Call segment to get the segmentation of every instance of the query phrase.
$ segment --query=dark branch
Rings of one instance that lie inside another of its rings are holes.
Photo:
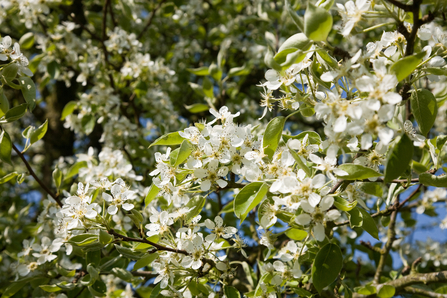
[[[23,154],[17,148],[14,144],[12,146],[14,150],[24,163],[30,174],[43,189],[55,200],[60,207],[64,206],[63,205],[61,201],[56,194],[51,191],[42,181],[35,173],[28,162],[25,158]]]

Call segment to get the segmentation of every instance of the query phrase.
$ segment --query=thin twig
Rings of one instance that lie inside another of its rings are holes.
[[[30,174],[43,189],[55,200],[60,207],[64,206],[63,205],[61,201],[56,194],[51,191],[35,173],[26,159],[20,150],[13,144],[12,145],[12,146],[14,150],[24,163]]]
[[[107,231],[109,232],[108,233],[118,238],[120,238],[124,241],[135,242],[145,243],[151,245],[157,249],[158,250],[168,251],[182,254],[186,255],[190,254],[184,250],[176,249],[164,246],[153,242],[143,238],[138,238],[128,237],[124,235],[120,234],[116,232],[112,229],[111,229]]]
[[[162,0],[154,9],[152,12],[150,17],[149,18],[147,23],[143,29],[137,37],[137,40],[140,40],[142,36],[143,36],[150,26],[152,22],[157,11],[166,0]]]

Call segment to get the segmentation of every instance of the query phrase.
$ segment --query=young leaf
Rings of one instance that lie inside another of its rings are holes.
[[[260,203],[267,193],[269,188],[267,184],[260,182],[252,182],[244,187],[236,196],[234,203],[234,212],[237,217],[241,219],[241,223],[243,222],[249,212],[256,206]]]
[[[185,104],[185,108],[191,113],[199,113],[204,112],[209,110],[209,106],[207,104],[197,103],[198,104],[188,105],[190,106],[186,105]]]
[[[419,126],[422,135],[426,136],[430,130],[432,128],[436,118],[438,109],[437,105],[437,101],[433,94],[429,90],[425,89],[420,89],[413,92],[411,96],[411,106],[413,114]]]
[[[349,202],[347,200],[337,196],[335,197],[334,198],[334,204],[337,209],[347,212],[351,210],[357,205],[357,201]]]
[[[60,120],[64,120],[67,116],[72,114],[77,105],[77,102],[75,101],[69,101],[65,106],[61,114],[61,116]]]
[[[72,165],[69,169],[66,175],[65,176],[64,180],[66,180],[78,174],[80,169],[88,166],[86,161],[81,161]]]
[[[55,168],[55,169],[52,174],[53,180],[57,189],[59,189],[62,181],[62,172],[58,169],[60,168]]]
[[[370,168],[360,165],[350,163],[346,163],[339,166],[338,169],[342,170],[348,173],[348,175],[341,176],[339,177],[345,180],[361,180],[369,178],[378,177],[383,175],[379,173]]]
[[[179,135],[179,132],[172,132],[174,133],[169,133],[162,136],[155,140],[149,147],[149,148],[153,146],[160,145],[178,145],[182,143],[184,139],[184,138]]]
[[[152,183],[150,187],[148,192],[144,201],[145,203],[146,208],[150,202],[158,195],[160,189],[154,184]]]
[[[10,173],[0,178],[0,184],[1,184],[5,183],[18,176],[19,174],[17,172],[13,172],[11,173]]]
[[[48,118],[44,123],[31,133],[30,139],[31,143],[32,144],[38,141],[39,140],[46,134],[48,126]]]
[[[333,20],[331,14],[323,8],[317,7],[311,3],[309,3],[304,16],[304,32],[306,36],[310,39],[314,41],[325,41],[328,35],[332,28]]]
[[[176,167],[184,162],[190,155],[193,149],[193,147],[188,140],[184,140],[181,145],[179,149],[179,152],[175,164],[174,162],[174,167]]]
[[[384,182],[388,183],[397,178],[404,173],[412,159],[413,155],[414,148],[413,143],[409,137],[405,133],[398,139],[388,155],[385,169],[384,178]]]
[[[29,32],[25,34],[20,38],[19,42],[21,49],[27,49],[31,48],[34,44],[34,34],[31,32]]]
[[[209,75],[209,67],[205,66],[202,67],[194,69],[188,68],[187,67],[187,71],[195,75],[200,76],[204,76]]]
[[[286,231],[286,235],[291,239],[293,240],[300,241],[307,237],[308,233],[306,231],[298,229],[292,228]]]
[[[0,160],[9,164],[12,165],[11,159],[12,143],[9,134],[5,131],[3,130],[0,135]]]
[[[303,17],[298,16],[296,12],[297,11],[294,11],[290,5],[287,0],[286,0],[285,5],[286,9],[293,21],[296,25],[300,31],[304,31],[304,24],[302,18]]]
[[[289,49],[306,51],[311,47],[312,43],[306,36],[304,33],[297,33],[288,38],[281,46],[278,50],[278,53],[284,50]]]
[[[315,258],[312,268],[312,277],[313,283],[318,292],[321,293],[322,289],[331,284],[338,276],[342,268],[343,264],[343,257],[340,249],[337,245],[332,243],[328,243],[320,249]]]
[[[348,218],[350,223],[350,227],[352,228],[357,227],[362,227],[363,223],[363,216],[361,212],[359,207],[356,207],[351,210],[347,212]]]
[[[422,61],[426,53],[423,50],[423,52],[402,58],[393,64],[390,69],[396,76],[399,83],[401,81],[411,74]]]
[[[378,292],[377,295],[380,298],[389,298],[394,297],[395,292],[395,288],[393,286],[389,285],[383,285]]]
[[[285,119],[282,115],[271,120],[268,124],[265,131],[262,142],[262,146],[265,154],[266,154],[271,160],[278,146],[285,123]]]
[[[358,208],[360,212],[362,215],[363,221],[362,228],[372,236],[378,240],[379,240],[378,233],[378,229],[375,222],[371,216],[368,212],[361,208]]]

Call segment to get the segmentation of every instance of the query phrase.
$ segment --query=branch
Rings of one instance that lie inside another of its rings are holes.
[[[176,249],[164,246],[153,242],[143,238],[138,238],[128,237],[124,235],[120,234],[116,232],[112,229],[108,230],[108,233],[116,237],[120,238],[124,241],[145,243],[151,245],[157,249],[158,250],[168,251],[182,254],[186,255],[190,254],[184,250]]]
[[[61,201],[56,194],[53,193],[38,177],[33,170],[28,162],[25,158],[23,154],[17,148],[13,143],[12,146],[14,150],[24,163],[30,174],[43,189],[55,200],[60,207],[64,206],[63,205]]]
[[[153,20],[156,13],[156,12],[166,0],[162,0],[154,9],[152,12],[150,17],[149,18],[147,23],[143,29],[137,37],[137,40],[140,40],[142,36],[143,36],[150,26]]]
[[[421,283],[427,284],[436,283],[443,283],[447,282],[447,271],[440,271],[442,272],[423,273],[419,273],[406,276],[402,277],[401,278],[384,283],[384,285],[388,285],[392,286],[396,288],[396,292],[405,288],[411,285]]]
[[[407,12],[411,12],[412,10],[412,6],[407,4],[404,4],[396,0],[386,0],[386,1],[403,10]]]
[[[388,256],[389,252],[391,249],[392,245],[396,239],[395,225],[398,211],[399,201],[399,197],[397,197],[395,204],[394,202],[395,209],[391,214],[389,226],[387,234],[387,241],[382,249],[380,258],[374,278],[374,283],[379,285],[380,281],[380,277],[382,273],[385,266],[387,256]]]
[[[441,298],[447,298],[447,294],[441,294],[425,290],[419,288],[409,287],[405,287],[403,291],[403,292],[407,293],[416,294],[428,297]]]

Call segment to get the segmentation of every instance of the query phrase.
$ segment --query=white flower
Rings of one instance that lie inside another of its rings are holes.
[[[346,2],[344,6],[341,4],[337,3],[337,6],[342,17],[344,22],[344,27],[341,33],[344,37],[348,36],[351,32],[354,27],[361,19],[365,12],[369,11],[370,2],[366,0],[356,0],[356,2],[350,1]]]
[[[314,227],[312,229],[313,235],[317,241],[323,241],[325,238],[324,222],[328,221],[332,221],[340,217],[340,212],[335,209],[326,212],[333,204],[334,200],[333,197],[325,196],[321,201],[318,207],[312,207],[308,202],[302,202],[301,207],[305,212],[297,216],[295,220],[298,224],[306,226],[310,224]]]
[[[232,227],[223,227],[223,220],[220,216],[216,216],[214,222],[209,219],[208,218],[205,222],[206,227],[213,231],[207,236],[206,236],[205,240],[209,242],[213,242],[216,238],[222,237],[226,239],[227,239],[231,237],[236,234],[238,230],[236,228]]]
[[[111,205],[107,208],[107,212],[111,215],[115,215],[118,211],[118,207],[122,207],[124,210],[129,211],[134,208],[134,204],[126,203],[127,200],[131,199],[134,194],[134,192],[127,189],[117,184],[116,184],[111,187],[111,190],[112,196],[104,192],[102,195],[103,199]]]

